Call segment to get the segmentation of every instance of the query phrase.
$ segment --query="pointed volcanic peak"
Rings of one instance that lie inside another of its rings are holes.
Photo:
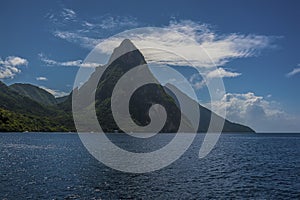
[[[111,56],[109,61],[106,66],[104,73],[101,67],[97,68],[95,72],[91,75],[90,80],[86,83],[91,82],[98,79],[102,71],[103,73],[98,83],[98,89],[95,95],[101,99],[97,100],[103,100],[111,97],[113,89],[119,79],[130,70],[138,66],[142,65],[147,64],[143,55],[129,39],[126,39],[121,42],[119,46],[115,48]],[[153,75],[149,70],[149,75]]]
[[[87,110],[90,108],[94,100],[96,100],[95,105],[97,116],[102,128],[106,132],[111,132],[119,129],[113,117],[111,107],[111,99],[113,91],[118,81],[130,70],[141,65],[147,65],[147,64],[143,55],[129,39],[125,39],[121,43],[113,52],[108,63],[104,67],[102,66],[98,67],[85,84],[75,93],[73,94],[80,94],[79,96],[83,98],[81,101],[81,106],[86,106]],[[180,120],[180,111],[175,104],[164,91],[160,84],[149,84],[142,87],[137,91],[130,101],[130,111],[132,118],[137,124],[146,125],[150,120],[148,113],[150,108],[153,104],[153,102],[157,102],[165,107],[168,112],[172,113],[168,118],[165,126],[163,129],[164,132],[175,132],[179,124],[177,121]],[[144,68],[143,74],[147,74],[155,79],[155,78],[149,68]],[[93,87],[97,85],[94,99],[90,99],[91,93],[95,91]],[[117,94],[120,100],[123,98],[123,92]]]
[[[101,96],[100,100],[103,100],[111,96],[112,89],[119,79],[127,72],[131,69],[140,65],[147,64],[143,55],[132,42],[128,39],[124,39],[119,46],[114,49],[112,55],[111,55],[108,63],[103,66],[97,67],[95,71],[91,75],[86,83],[82,85],[78,91],[75,90],[75,94],[78,92],[91,91],[93,86],[97,84],[98,88],[96,94],[96,96]],[[103,93],[100,95],[100,87]],[[89,96],[87,93],[81,96]]]
[[[118,47],[114,49],[112,54],[109,60],[108,65],[110,64],[117,59],[122,56],[130,52],[132,52],[138,50],[136,46],[131,42],[132,41],[128,39],[124,39]]]
[[[198,108],[200,113],[200,121],[192,124],[198,126],[197,132],[207,132],[211,121],[213,125],[211,130],[211,132],[215,131],[219,127],[220,121],[224,122],[223,132],[254,132],[251,128],[241,125],[233,123],[221,117],[202,106],[177,88],[170,87],[170,89],[159,84],[146,84],[137,89],[131,97],[130,100],[129,110],[131,118],[135,123],[142,126],[146,126],[151,120],[149,117],[149,109],[154,104],[159,104],[163,106],[168,114],[165,125],[160,132],[175,132],[178,130],[182,116],[186,126],[190,126],[192,120],[185,117],[190,110],[186,110],[181,113],[177,98],[180,98],[193,108]],[[142,54],[129,39],[125,39],[113,52],[108,63],[104,66],[97,67],[95,71],[84,85],[74,94],[78,93],[83,99],[79,102],[88,109],[92,108],[96,108],[96,112],[98,120],[104,132],[112,132],[115,130],[122,132],[116,123],[111,110],[111,99],[113,91],[118,81],[130,70],[142,64],[147,64]],[[121,91],[118,95],[119,100],[123,98],[123,94]],[[149,76],[155,77],[149,69]],[[93,87],[97,85],[96,91]],[[96,100],[95,105],[92,103]],[[69,101],[69,105],[71,105],[71,101]],[[92,129],[87,131],[93,131]]]
[[[147,64],[143,55],[142,54],[132,42],[128,39],[124,39],[120,44],[119,46],[114,49],[107,64],[103,65],[105,66],[100,66],[96,68],[95,72],[93,72],[89,78],[89,80],[82,86],[79,88],[92,87],[93,84],[94,86],[95,81],[98,81],[98,78],[101,76],[101,78],[99,81],[98,85],[101,85],[102,82],[106,82],[106,85],[111,85],[116,83],[112,83],[108,84],[107,82],[111,82],[113,80],[115,81],[121,78],[121,76],[127,72],[129,70],[135,67],[143,64]]]

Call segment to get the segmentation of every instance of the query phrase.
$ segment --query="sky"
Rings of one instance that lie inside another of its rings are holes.
[[[122,32],[138,28],[143,30],[143,42],[137,39],[141,33],[135,32],[130,37],[138,48],[149,45],[170,50],[175,50],[192,62],[196,68],[206,70],[204,76],[209,80],[222,77],[226,91],[218,101],[203,104],[227,109],[227,119],[248,125],[260,132],[300,132],[300,93],[298,88],[300,84],[300,41],[299,37],[300,1],[266,0],[240,1],[236,0],[218,1],[214,0],[184,1],[65,1],[1,1],[0,12],[0,80],[9,85],[17,82],[28,83],[40,86],[56,96],[62,96],[67,94],[72,90],[75,77],[79,67],[94,67],[92,63],[88,64],[82,63],[91,50],[99,43],[103,44],[101,50],[108,55],[119,41],[111,37]],[[187,77],[194,88],[199,98],[203,92],[202,88],[205,84],[192,69],[183,66],[179,59],[169,57],[171,64]],[[210,56],[210,60],[201,56],[200,51],[204,48]]]

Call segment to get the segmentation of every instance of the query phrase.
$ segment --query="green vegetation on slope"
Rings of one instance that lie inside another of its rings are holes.
[[[26,115],[17,113],[0,108],[0,132],[22,132],[26,131],[33,132],[56,132],[75,131],[75,130],[65,126],[65,124],[57,118],[56,119],[48,117],[43,117],[31,115]]]
[[[33,85],[29,84],[16,83],[11,85],[10,84],[9,88],[17,92],[17,93],[30,98],[35,101],[45,105],[55,105],[57,102],[54,96],[48,92],[43,89]]]
[[[1,114],[0,123],[0,131],[14,131],[18,132],[27,131],[75,131],[75,130],[71,113],[67,113],[60,109],[55,105],[48,105],[42,104],[29,97],[19,93],[15,90],[10,88],[0,81],[0,116]],[[29,86],[26,88],[35,88],[36,90],[36,86]]]

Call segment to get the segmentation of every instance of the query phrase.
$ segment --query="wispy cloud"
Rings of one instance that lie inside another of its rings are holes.
[[[54,32],[56,36],[84,47],[89,48],[93,47],[97,44],[100,44],[96,47],[104,54],[108,56],[112,53],[114,48],[118,46],[124,38],[129,38],[142,52],[149,63],[154,63],[174,65],[186,65],[187,60],[194,66],[204,68],[209,68],[217,66],[223,66],[233,59],[250,57],[258,55],[261,50],[274,46],[273,41],[277,37],[270,36],[256,35],[252,34],[248,35],[239,34],[235,33],[223,35],[218,34],[212,30],[208,25],[194,22],[189,20],[179,22],[171,21],[169,25],[161,28],[153,27],[139,28],[134,31],[124,32],[113,37],[105,38],[97,38],[86,36],[89,34],[58,31]],[[231,74],[232,76],[236,76],[238,74]],[[152,48],[151,52],[147,48]],[[171,52],[176,52],[176,54],[169,53]]]
[[[201,89],[206,86],[206,79],[205,81],[204,77],[197,73],[198,74],[193,74],[189,79],[189,81],[196,90],[197,90]]]
[[[99,31],[100,30],[111,30],[115,29],[128,28],[137,27],[139,24],[136,18],[135,18],[131,16],[121,16],[108,14],[86,18],[83,17],[78,15],[73,9],[69,8],[62,8],[60,12],[53,13],[49,13],[45,16],[57,27],[55,28],[63,28],[68,26],[69,25],[76,25],[73,30],[77,30],[80,32],[85,31],[87,32],[95,30]],[[85,30],[82,29],[85,28]]]
[[[123,28],[136,27],[139,25],[136,19],[137,18],[135,18],[128,16],[104,16],[100,18],[98,18],[98,22],[94,23],[89,23],[85,25],[89,25],[87,26],[96,28],[98,27],[104,29],[114,29],[119,28],[117,29]]]
[[[234,59],[251,57],[259,55],[262,50],[268,48],[272,48],[276,45],[272,44],[277,37],[250,34],[246,35],[234,33],[230,34],[219,34],[213,31],[209,25],[187,20],[185,21],[171,21],[169,25],[162,27],[152,27],[140,28],[124,32],[115,36],[100,40],[96,50],[109,57],[115,48],[126,38],[131,40],[143,54],[148,63],[153,64],[158,64],[178,66],[184,66],[189,65],[198,68],[204,79],[194,78],[190,81],[197,90],[206,85],[208,80],[214,78],[238,77],[241,73],[229,71],[223,68],[229,62]],[[95,41],[93,38],[89,41]]]
[[[201,74],[201,75],[198,73],[192,75],[189,79],[189,81],[196,90],[202,89],[202,88],[206,86],[208,82],[215,78],[229,78],[236,77],[241,75],[241,73],[234,72],[228,71],[223,68],[217,68],[215,69],[210,71],[206,71],[206,72]]]
[[[21,66],[26,66],[28,65],[28,61],[25,59],[20,57],[14,56],[10,56],[3,60],[0,57],[0,77],[1,79],[10,78],[14,78],[15,75],[21,72],[22,71],[18,68]]]
[[[47,19],[53,24],[58,27],[64,26],[65,24],[69,24],[76,23],[77,21],[77,15],[75,11],[69,8],[63,8],[58,12],[52,12],[45,15],[46,19]]]
[[[161,27],[153,27],[139,28],[134,31],[124,31],[141,26],[134,17],[126,16],[114,16],[106,15],[99,17],[83,19],[73,10],[69,9],[63,9],[62,13],[57,16],[52,14],[48,18],[53,21],[55,29],[53,32],[54,36],[67,41],[78,44],[82,47],[90,49],[94,48],[97,44],[101,52],[109,56],[115,47],[119,45],[123,39],[128,38],[141,50],[148,62],[156,62],[162,64],[181,65],[186,64],[186,60],[196,67],[224,66],[228,62],[233,59],[250,57],[259,54],[261,50],[273,46],[273,41],[276,37],[263,35],[231,33],[232,34],[220,34],[216,32],[207,24],[200,23],[189,20],[179,21],[170,21],[169,25]],[[176,55],[168,53],[162,53],[162,51],[142,51],[146,48],[153,48],[167,52],[175,52],[183,58],[180,58]],[[114,34],[122,32],[123,33],[113,37],[108,37]]]
[[[83,34],[74,32],[66,31],[54,31],[53,34],[57,37],[68,41],[69,42],[75,43],[78,44],[83,47],[86,48],[90,49],[93,48],[102,41],[101,39],[97,39],[85,36]]]
[[[36,80],[41,81],[46,81],[49,80],[45,77],[36,77]]]
[[[106,30],[112,30],[118,27],[128,29],[140,26],[134,18],[115,17],[109,16],[98,18],[98,22],[80,19],[77,14],[76,19],[76,23],[81,25],[75,30],[69,29],[65,27],[60,27],[53,33],[57,37],[77,44],[82,47],[90,49],[98,45],[96,49],[108,58],[116,47],[126,38],[130,39],[144,55],[148,63],[157,64],[164,64],[176,66],[185,66],[187,63],[200,69],[205,80],[194,78],[190,80],[193,84],[194,88],[199,89],[206,85],[206,81],[213,78],[238,77],[241,73],[229,71],[223,68],[228,62],[234,59],[256,56],[264,49],[274,47],[273,41],[278,37],[250,34],[241,34],[237,33],[225,34],[220,34],[214,31],[210,25],[196,22],[190,20],[180,21],[170,21],[169,25],[161,27],[152,27],[140,28],[122,33],[112,37],[108,37]],[[55,62],[61,66],[70,65],[70,63]],[[109,59],[102,59],[104,61]]]
[[[56,97],[60,97],[68,95],[69,93],[58,90],[48,88],[44,86],[38,86],[41,88],[45,90]]]
[[[296,74],[300,73],[300,64],[296,65],[298,66],[298,68],[294,68],[291,72],[287,73],[286,76],[289,77],[296,75]]]
[[[183,21],[177,22],[171,21],[169,25],[163,28],[149,27],[127,32],[110,38],[105,39],[96,47],[104,54],[110,55],[115,47],[119,45],[124,38],[129,38],[142,52],[148,62],[173,65],[186,65],[187,61],[194,66],[202,68],[209,68],[217,66],[223,66],[233,59],[255,56],[263,49],[272,46],[273,37],[258,35],[244,35],[235,33],[224,35],[220,35],[211,30],[208,25],[198,23],[191,21]],[[150,52],[147,48],[153,48]],[[176,52],[176,54],[169,53],[171,52]]]
[[[61,16],[66,20],[75,19],[76,18],[76,14],[74,10],[68,8],[64,8],[62,12],[61,11]]]
[[[99,66],[99,64],[97,63],[83,62],[82,60],[66,61],[62,62],[53,60],[46,57],[44,54],[40,53],[39,56],[40,60],[48,66],[56,66],[73,67],[84,67],[93,68]]]
[[[139,26],[137,19],[131,16],[123,16],[105,15],[86,18],[82,17],[73,10],[69,8],[62,8],[61,12],[55,13],[50,13],[46,15],[46,16],[52,25],[51,29],[54,36],[59,38],[64,39],[70,42],[74,42],[80,44],[82,47],[90,49],[94,47],[101,41],[99,40],[107,37],[130,28],[134,28]]]

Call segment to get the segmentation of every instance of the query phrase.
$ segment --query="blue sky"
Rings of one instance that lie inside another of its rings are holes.
[[[298,49],[300,45],[300,28],[299,24],[300,14],[300,1],[221,1],[152,1],[147,2],[135,1],[1,1],[0,12],[1,31],[0,36],[0,79],[6,83],[24,82],[38,85],[57,95],[62,95],[70,92],[78,69],[80,65],[95,44],[109,37],[126,30],[142,27],[164,27],[168,30],[180,30],[184,27],[192,28],[197,37],[207,32],[216,37],[210,43],[210,47],[215,46],[224,56],[216,55],[215,61],[220,61],[218,67],[223,70],[226,93],[220,102],[212,102],[219,107],[225,106],[228,110],[228,119],[250,125],[259,131],[300,131],[300,93],[298,87],[300,83],[300,53]],[[219,43],[226,42],[226,48]],[[195,26],[200,26],[196,31]],[[232,56],[238,52],[238,56]]]

